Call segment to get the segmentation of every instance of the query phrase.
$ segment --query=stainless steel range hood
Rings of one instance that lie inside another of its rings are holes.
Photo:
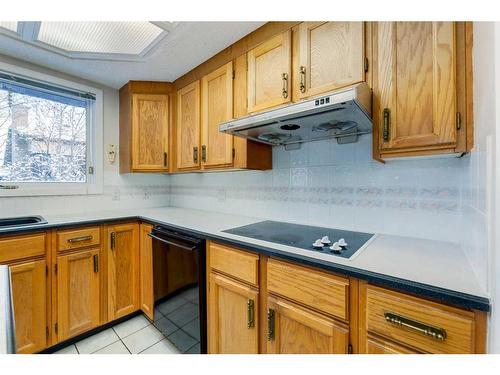
[[[371,111],[371,91],[367,84],[363,82],[331,93],[324,96],[308,100],[223,123],[219,127],[219,131],[247,138],[270,145],[287,145],[329,138],[337,138],[338,143],[348,143],[357,141],[358,135],[370,133],[372,128]]]

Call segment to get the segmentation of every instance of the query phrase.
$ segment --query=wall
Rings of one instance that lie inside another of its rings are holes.
[[[460,229],[463,188],[463,172],[470,161],[470,157],[422,160],[391,161],[384,165],[371,160],[371,135],[365,135],[355,144],[338,145],[335,140],[322,141],[303,144],[301,150],[287,151],[282,147],[273,147],[273,171],[264,171],[193,174],[171,176],[171,204],[175,206],[208,209],[216,211],[357,230],[456,241]]]
[[[168,189],[168,177],[161,175],[135,174],[125,175],[119,175],[118,157],[114,164],[110,165],[105,159],[104,164],[104,194],[95,195],[35,197],[21,197],[17,198],[9,197],[0,197],[0,217],[29,214],[46,213],[68,213],[68,210],[84,212],[117,208],[130,208],[168,205],[169,201]],[[119,118],[118,91],[98,84],[86,81],[44,68],[23,62],[15,59],[0,55],[0,60],[6,63],[19,66],[96,87],[103,90],[104,102],[103,120],[104,128],[103,141],[105,147],[110,142],[118,146],[119,140]]]

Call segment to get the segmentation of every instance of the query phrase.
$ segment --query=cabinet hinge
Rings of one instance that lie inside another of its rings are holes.
[[[232,79],[235,79],[235,72],[233,69],[232,74]]]
[[[47,341],[49,337],[49,328],[50,327],[46,326],[46,337]]]
[[[349,344],[348,347],[348,354],[352,354],[353,352],[353,348],[351,344]]]
[[[58,331],[58,324],[56,321],[55,325],[54,329],[55,327],[55,332],[57,335]]]
[[[367,57],[365,57],[364,62],[364,71],[367,72],[368,72],[369,66],[369,61]]]
[[[46,277],[48,277],[49,273],[49,268],[47,264],[46,266]]]
[[[456,112],[456,129],[459,130],[461,129],[461,114],[460,112]]]
[[[235,158],[235,154],[236,154],[235,148],[233,148],[232,151],[232,158],[234,159]]]
[[[58,271],[58,267],[57,262],[54,266],[54,271],[56,275]]]

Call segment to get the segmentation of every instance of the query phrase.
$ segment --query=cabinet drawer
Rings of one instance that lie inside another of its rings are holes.
[[[83,228],[60,231],[57,232],[57,251],[63,251],[98,245],[100,244],[100,227],[86,227],[88,228]]]
[[[239,250],[212,242],[209,242],[209,263],[211,268],[251,284],[258,286],[258,270],[259,256],[254,254]]]
[[[38,256],[44,256],[46,249],[46,237],[45,233],[11,237],[10,238],[0,239],[0,263],[13,261],[12,260],[28,258]]]
[[[474,313],[458,309],[369,285],[366,291],[366,327],[368,331],[382,335],[403,344],[431,353],[474,353],[474,333],[475,329]],[[435,337],[425,333],[426,328],[429,333],[443,334],[443,338]]]
[[[348,310],[349,279],[319,271],[287,263],[273,259],[269,259],[267,267],[267,284],[269,292],[286,297],[346,321],[349,319]]]

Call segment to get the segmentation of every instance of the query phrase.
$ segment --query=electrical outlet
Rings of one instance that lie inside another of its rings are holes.
[[[112,200],[115,201],[119,201],[120,199],[120,191],[119,189],[115,189],[112,194]]]

